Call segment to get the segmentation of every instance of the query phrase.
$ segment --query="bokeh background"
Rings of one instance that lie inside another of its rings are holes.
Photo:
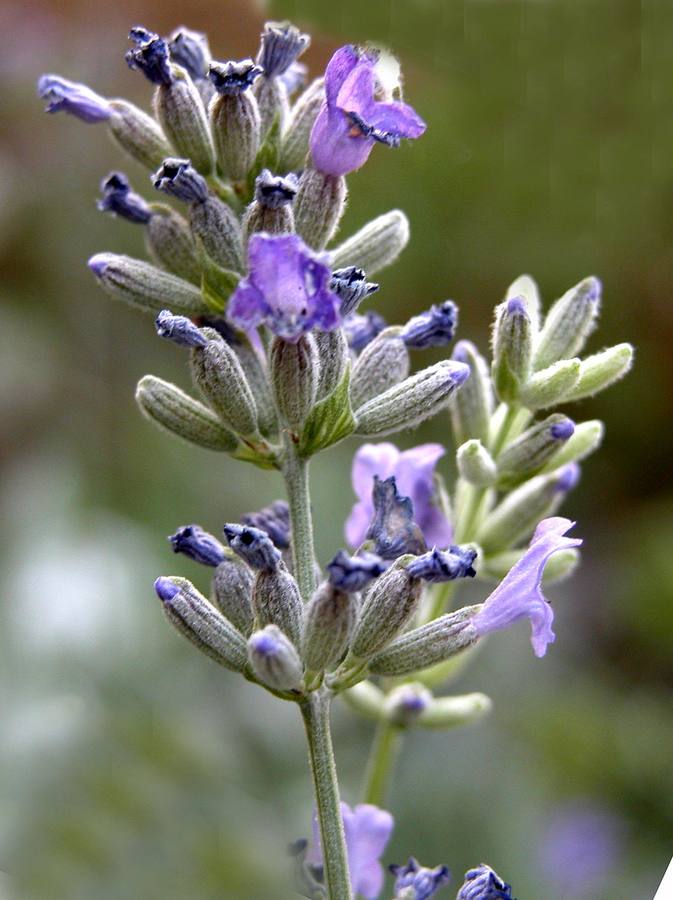
[[[671,854],[673,809],[673,523],[671,385],[673,250],[673,5],[665,0],[281,0],[271,3],[219,0],[36,3],[5,1],[0,10],[3,125],[0,147],[0,410],[3,601],[0,611],[0,895],[25,900],[272,898],[283,894],[286,842],[308,832],[311,802],[298,715],[202,658],[165,626],[150,587],[156,574],[179,570],[205,587],[204,570],[172,555],[164,537],[184,522],[198,521],[211,530],[280,494],[279,478],[167,439],[140,418],[131,397],[138,378],[149,371],[187,386],[183,353],[155,339],[151,322],[108,300],[95,286],[84,261],[100,249],[141,254],[141,230],[95,211],[99,178],[122,161],[102,128],[43,114],[33,86],[40,71],[54,71],[147,106],[150,86],[122,62],[128,26],[141,23],[164,34],[178,24],[208,31],[216,58],[253,55],[264,17],[288,17],[315,36],[306,60],[317,74],[338,44],[370,38],[391,46],[404,62],[407,97],[430,124],[425,138],[394,153],[377,148],[365,169],[350,178],[351,200],[341,231],[346,236],[373,215],[399,205],[412,220],[412,242],[398,264],[382,273],[377,306],[394,322],[450,296],[461,305],[461,333],[486,348],[492,307],[518,273],[534,273],[548,302],[585,275],[597,273],[605,283],[602,325],[592,347],[630,339],[637,347],[637,366],[626,382],[573,410],[578,418],[604,418],[608,437],[565,507],[586,539],[584,565],[572,581],[550,589],[557,611],[557,642],[543,661],[533,659],[525,626],[498,636],[451,690],[482,690],[494,697],[495,711],[487,722],[460,732],[412,734],[405,747],[390,802],[398,823],[386,860],[399,862],[412,852],[428,864],[448,863],[456,874],[485,859],[513,883],[519,899],[651,900]],[[349,469],[354,440],[321,456],[314,468],[314,501],[322,562],[342,543],[342,524],[351,504]],[[334,729],[344,797],[356,801],[372,726],[339,708]],[[449,438],[447,417],[441,416],[401,445]],[[140,187],[147,175],[130,163],[127,170]]]

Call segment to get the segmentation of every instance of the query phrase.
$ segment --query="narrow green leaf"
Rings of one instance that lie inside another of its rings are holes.
[[[310,456],[318,451],[334,444],[348,436],[355,430],[356,422],[351,408],[349,396],[350,378],[350,364],[336,389],[327,397],[314,407],[305,424],[299,442],[299,454],[304,457]]]

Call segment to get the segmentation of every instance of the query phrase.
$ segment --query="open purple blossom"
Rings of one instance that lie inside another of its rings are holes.
[[[76,83],[52,74],[45,74],[39,78],[37,87],[39,96],[47,100],[46,112],[53,113],[63,111],[72,115],[87,123],[95,123],[108,120],[112,113],[109,101],[96,93],[84,84]]]
[[[401,331],[400,336],[405,343],[407,347],[414,349],[427,349],[431,347],[444,346],[452,341],[458,320],[458,310],[456,304],[448,300],[440,304],[434,305],[427,311],[410,319]]]
[[[174,315],[168,310],[161,310],[157,316],[155,322],[156,331],[159,336],[172,341],[180,346],[205,347],[208,341],[198,327],[187,316]]]
[[[456,900],[513,900],[511,892],[511,886],[503,881],[494,870],[484,863],[477,867],[465,873],[465,880],[457,895]]]
[[[151,176],[154,187],[160,191],[188,203],[200,203],[207,199],[209,192],[205,178],[193,167],[189,159],[167,158],[163,162],[159,169]]]
[[[333,271],[329,288],[339,296],[341,302],[341,314],[344,318],[355,312],[361,302],[379,289],[379,284],[367,282],[364,270],[355,266],[350,266]]]
[[[267,22],[261,35],[261,44],[256,62],[262,67],[265,77],[270,78],[281,77],[294,64],[296,60],[310,45],[310,37],[289,23]]]
[[[168,39],[168,46],[171,60],[185,69],[195,82],[206,78],[211,57],[207,36],[203,33],[181,27],[173,32]]]
[[[170,65],[170,54],[167,42],[157,34],[150,31],[141,26],[136,26],[129,32],[129,39],[135,43],[136,47],[127,51],[125,58],[129,68],[141,71],[152,83],[168,85],[173,81]]]
[[[360,894],[367,900],[376,900],[382,890],[384,881],[384,870],[379,860],[383,853],[391,835],[394,825],[394,819],[390,813],[376,806],[369,804],[360,804],[351,809],[346,803],[340,803],[348,855],[348,859],[352,890],[354,895]],[[307,862],[314,867],[322,865],[322,854],[317,816],[313,818],[313,840],[307,856]]]
[[[329,581],[336,589],[346,593],[353,593],[361,591],[374,579],[381,575],[385,571],[386,565],[380,557],[372,553],[364,552],[355,556],[350,556],[345,550],[340,550],[326,567],[329,574]]]
[[[233,324],[246,332],[265,323],[274,333],[286,341],[295,342],[306,332],[314,328],[329,331],[337,327],[340,321],[338,296],[328,288],[331,276],[327,255],[311,251],[298,236],[293,234],[271,236],[263,233],[252,235],[248,245],[249,275],[240,281],[229,302],[228,315]]]
[[[352,313],[344,319],[343,325],[347,340],[351,349],[357,353],[361,352],[386,326],[385,319],[379,314],[374,311],[368,311],[364,314]]]
[[[132,191],[128,180],[124,173],[115,171],[109,174],[101,183],[102,198],[97,202],[98,210],[111,213],[134,223],[145,224],[151,219],[152,212],[148,204],[142,196]]]
[[[257,78],[263,73],[262,68],[254,63],[250,58],[238,62],[232,61],[221,63],[211,63],[209,69],[209,77],[217,92],[224,95],[235,95],[249,89]]]
[[[372,499],[373,515],[365,536],[369,540],[373,540],[376,553],[386,560],[393,560],[404,554],[419,554],[424,552],[426,545],[421,530],[414,520],[414,511],[411,499],[399,493],[394,475],[382,480],[375,475],[373,481]]]
[[[433,583],[439,583],[466,577],[473,577],[477,574],[473,567],[477,554],[476,550],[466,547],[451,545],[447,550],[441,551],[436,547],[409,563],[406,567],[407,573],[412,577],[421,579]]]
[[[563,536],[575,524],[563,517],[549,517],[539,523],[527,550],[487,599],[479,611],[471,619],[471,625],[480,637],[494,631],[508,627],[521,618],[527,617],[531,620],[532,632],[531,641],[535,655],[541,657],[545,655],[547,646],[555,640],[552,624],[554,616],[552,608],[543,595],[541,585],[545,564],[555,552],[580,546],[583,540]]]
[[[406,891],[404,895],[409,900],[426,900],[436,893],[439,888],[449,882],[451,875],[447,866],[438,866],[432,869],[421,866],[415,858],[410,857],[406,865],[392,865],[388,867],[396,878],[394,887],[396,894]]]
[[[402,138],[418,138],[425,132],[425,124],[411,107],[401,101],[383,102],[376,99],[377,79],[375,70],[378,56],[374,53],[348,45],[336,51],[328,64],[325,74],[325,100],[313,127],[310,138],[311,155],[315,168],[328,175],[336,176],[345,175],[360,168],[366,161],[376,142],[396,147]]]
[[[277,548],[282,550],[290,548],[291,528],[289,506],[285,500],[276,500],[269,505],[256,512],[248,513],[241,516],[241,522],[245,525],[264,531],[271,539]]]
[[[273,571],[279,566],[281,559],[281,554],[267,533],[259,529],[234,523],[226,523],[223,529],[225,535],[231,548],[253,569],[266,572]]]
[[[434,470],[438,461],[446,451],[440,444],[427,443],[402,452],[390,441],[376,444],[365,444],[355,453],[352,469],[352,484],[358,499],[346,522],[345,535],[349,545],[357,548],[364,540],[374,513],[372,491],[374,475],[384,480],[394,475],[399,493],[410,498],[413,508],[413,517],[423,534],[428,545],[444,548],[450,544],[453,529],[435,502]]]
[[[220,542],[212,535],[205,531],[198,525],[193,524],[181,527],[172,535],[168,539],[176,553],[181,553],[193,560],[207,566],[217,567],[225,558],[224,548]]]

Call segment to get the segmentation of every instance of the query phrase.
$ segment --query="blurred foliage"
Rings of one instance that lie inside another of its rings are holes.
[[[307,60],[317,73],[340,42],[373,40],[390,46],[403,60],[408,98],[430,124],[424,139],[393,153],[377,148],[365,169],[350,179],[351,199],[343,234],[392,206],[409,212],[413,241],[397,266],[383,273],[375,304],[393,322],[450,296],[461,304],[461,333],[486,347],[491,308],[514,276],[529,270],[549,301],[590,272],[603,278],[605,305],[594,347],[626,339],[637,344],[637,366],[628,381],[573,413],[607,421],[607,440],[566,507],[586,541],[583,568],[571,582],[552,589],[557,605],[558,641],[543,663],[533,660],[524,629],[495,638],[455,687],[492,693],[497,708],[489,723],[458,733],[410,736],[390,800],[398,825],[387,859],[401,861],[411,852],[431,865],[445,861],[457,872],[486,859],[512,882],[519,898],[550,896],[539,861],[540,838],[555,806],[573,797],[591,798],[624,822],[626,838],[619,858],[596,900],[650,900],[670,855],[672,800],[673,493],[668,475],[673,448],[670,420],[673,257],[673,84],[670,45],[673,5],[657,0],[338,0],[280,0],[271,4],[193,0],[186,26],[209,31],[215,56],[249,56],[265,16],[288,17],[315,35]],[[311,801],[297,714],[197,657],[165,625],[152,601],[151,582],[158,572],[179,570],[204,585],[204,574],[188,561],[174,561],[163,538],[181,522],[198,521],[211,530],[278,495],[278,478],[171,442],[140,420],[131,398],[136,380],[149,371],[186,385],[184,354],[154,339],[152,323],[110,303],[94,285],[83,263],[96,250],[141,253],[139,229],[102,217],[94,208],[99,178],[122,163],[102,129],[42,113],[33,92],[36,75],[50,70],[146,105],[149,89],[121,60],[128,26],[139,22],[164,32],[185,21],[185,9],[171,0],[124,0],[104,8],[72,0],[63,3],[5,4],[0,12],[5,123],[0,149],[0,259],[4,300],[0,312],[2,436],[3,584],[0,635],[2,802],[0,806],[0,866],[22,900],[252,898],[283,896],[285,843],[309,830]],[[323,561],[342,540],[353,441],[318,458],[314,473],[319,552]],[[339,709],[335,737],[346,799],[356,801],[371,727]],[[448,423],[441,418],[401,441],[448,440]],[[145,172],[128,167],[138,189],[149,188]]]

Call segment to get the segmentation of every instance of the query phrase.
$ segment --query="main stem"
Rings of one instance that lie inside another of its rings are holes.
[[[322,852],[327,890],[330,900],[352,900],[347,851],[340,807],[340,797],[330,731],[330,694],[325,688],[312,693],[300,705],[308,743],[310,765],[313,778],[317,811],[320,828]]]
[[[288,497],[291,523],[291,539],[295,578],[304,601],[308,601],[315,588],[314,565],[314,547],[309,485],[309,460],[300,457],[290,435],[285,436],[285,454],[283,470]]]

